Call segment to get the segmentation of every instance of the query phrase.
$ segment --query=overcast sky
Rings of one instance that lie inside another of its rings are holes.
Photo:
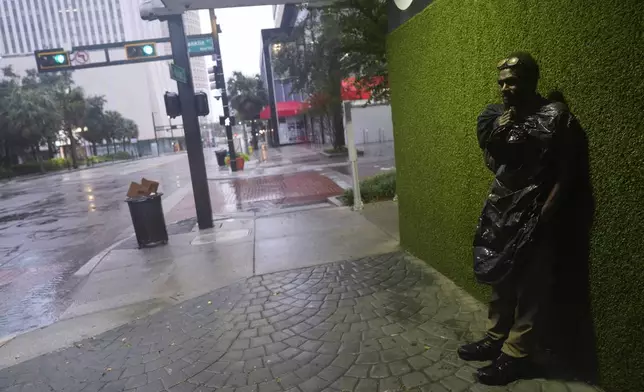
[[[240,71],[248,76],[260,73],[261,30],[274,27],[272,16],[272,6],[257,6],[251,7],[228,8],[216,10],[217,19],[221,27],[220,43],[223,63],[226,79],[235,71]],[[211,31],[208,10],[200,11],[202,28],[204,33]]]

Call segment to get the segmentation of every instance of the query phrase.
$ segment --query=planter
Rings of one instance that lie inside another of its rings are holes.
[[[244,168],[245,159],[242,157],[237,157],[236,160],[236,166],[237,170],[243,170]]]

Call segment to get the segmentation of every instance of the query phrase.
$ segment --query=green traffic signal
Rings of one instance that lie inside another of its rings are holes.
[[[125,45],[127,59],[136,59],[150,57],[155,57],[158,55],[156,49],[156,43],[138,43],[136,44],[131,44]]]
[[[142,50],[144,54],[149,56],[150,55],[154,54],[154,47],[151,45],[146,45],[144,46],[143,46]]]
[[[54,70],[67,68],[71,66],[70,62],[69,53],[61,49],[55,49],[57,50],[43,51],[36,51],[36,58],[38,70],[41,71]]]

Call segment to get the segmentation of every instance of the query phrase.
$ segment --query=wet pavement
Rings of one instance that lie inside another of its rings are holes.
[[[364,156],[360,157],[358,161],[358,170],[359,178],[362,180],[369,177],[395,170],[394,147],[393,142],[385,142],[383,143],[374,143],[361,145],[357,147],[364,152]],[[349,165],[345,166],[334,167],[333,170],[348,176],[352,175],[351,169]]]
[[[131,225],[129,213],[124,197],[130,181],[140,181],[141,175],[160,181],[162,185],[161,190],[169,196],[179,185],[189,183],[188,164],[184,153],[176,156],[148,159],[111,165],[93,169],[63,173],[26,180],[11,181],[0,186],[0,338],[49,324],[55,321],[67,305],[66,298],[77,282],[69,278],[82,264],[114,242],[117,237]]]
[[[160,182],[165,201],[173,197],[177,199],[176,207],[165,212],[168,225],[178,221],[188,222],[180,231],[190,226],[195,214],[186,153],[104,166],[86,170],[67,172],[30,179],[20,179],[1,184],[0,193],[0,341],[5,337],[54,323],[70,304],[70,295],[81,280],[72,276],[83,264],[116,241],[126,237],[131,227],[129,212],[124,196],[130,181],[139,181],[143,176]],[[257,178],[227,178],[228,171],[217,169],[213,150],[205,150],[209,177],[224,177],[209,182],[212,205],[215,214],[243,211],[263,211],[325,202],[328,197],[342,194],[342,189],[322,173],[323,169],[311,170],[316,166],[331,166],[327,170],[343,170],[348,167],[341,159],[330,159],[320,155],[313,149],[303,145],[269,150],[269,161],[262,163]],[[370,171],[379,172],[393,164],[393,143],[366,146],[361,163],[363,170],[361,177]]]
[[[213,214],[218,215],[241,211],[255,211],[272,210],[321,203],[328,203],[327,198],[343,194],[343,189],[328,178],[317,172],[300,172],[298,173],[282,174],[248,178],[232,178],[224,180],[209,181],[210,196]],[[173,210],[165,215],[169,221],[182,221],[195,215],[193,194],[189,193]]]
[[[518,381],[505,387],[488,387],[478,384],[474,377],[475,370],[486,363],[465,362],[458,358],[456,350],[462,343],[482,337],[485,328],[486,308],[435,270],[405,253],[396,252],[250,277],[93,337],[77,342],[73,347],[47,354],[0,371],[0,389],[12,392],[40,391],[91,392],[129,391],[144,392],[211,392],[376,392],[492,392],[593,392],[599,389],[574,381],[535,379]]]

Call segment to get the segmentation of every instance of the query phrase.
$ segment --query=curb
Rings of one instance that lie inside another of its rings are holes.
[[[342,201],[340,198],[342,196],[333,196],[326,199],[332,204],[333,204],[338,207],[346,207],[346,206]]]
[[[88,276],[99,263],[114,249],[135,235],[132,231],[132,228],[128,228],[122,233],[126,233],[126,237],[117,241],[93,257],[77,270],[73,275],[75,277],[83,277]],[[190,184],[178,189],[164,200],[162,202],[165,211],[171,211],[183,198],[189,194],[192,189]]]
[[[342,157],[348,157],[348,152],[334,153],[330,153],[323,151],[321,151],[318,153],[329,158]],[[357,156],[359,157],[364,156],[364,151],[362,150],[357,150]]]

